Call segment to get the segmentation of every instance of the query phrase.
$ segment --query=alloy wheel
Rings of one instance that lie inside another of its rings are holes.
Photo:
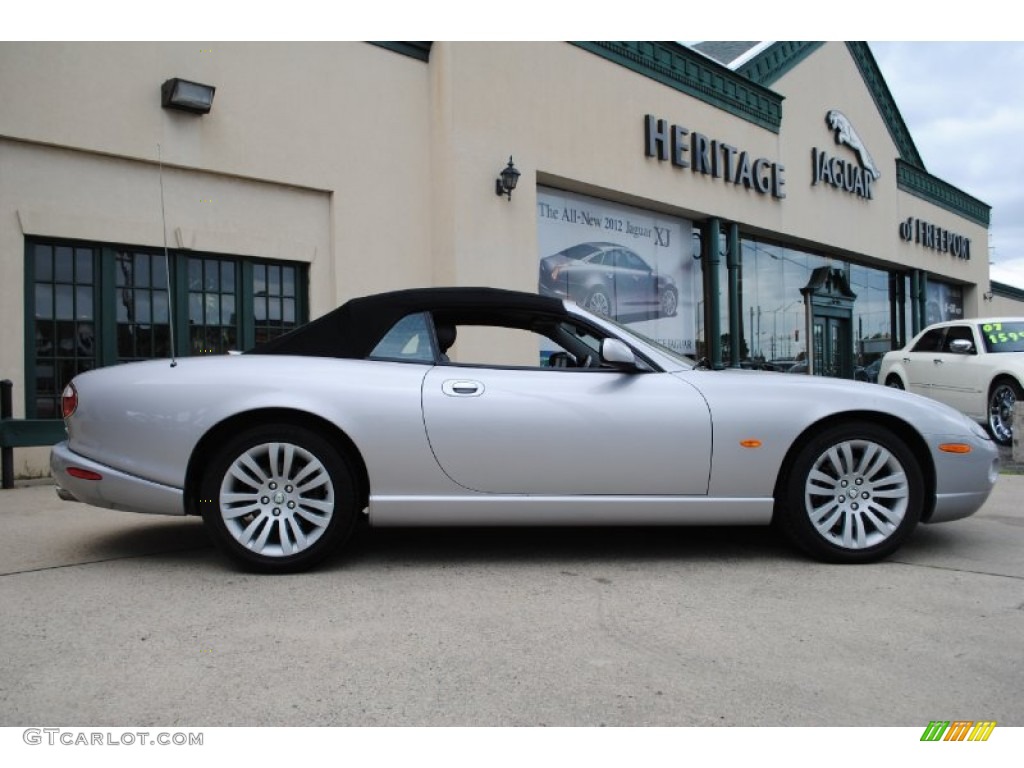
[[[224,473],[219,492],[220,512],[226,530],[236,542],[258,555],[269,557],[285,557],[298,554],[310,548],[321,538],[331,521],[335,507],[335,489],[330,473],[318,458],[303,447],[287,442],[269,442],[252,446],[239,455]]]
[[[814,462],[804,484],[804,509],[813,527],[823,539],[845,550],[862,550],[878,545],[895,533],[906,515],[911,493],[910,486],[904,467],[892,452],[881,444],[865,439],[850,439],[829,447]]]
[[[1014,411],[1017,395],[1012,385],[1008,383],[1000,383],[993,389],[989,402],[989,425],[991,433],[997,442],[1006,445],[1012,441]]]

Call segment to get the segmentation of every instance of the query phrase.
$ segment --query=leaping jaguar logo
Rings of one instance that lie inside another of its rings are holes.
[[[829,110],[826,115],[826,122],[831,130],[835,131],[835,140],[837,144],[844,144],[850,147],[858,157],[861,167],[875,179],[880,178],[881,174],[874,161],[863,142],[853,127],[849,119],[839,110]]]

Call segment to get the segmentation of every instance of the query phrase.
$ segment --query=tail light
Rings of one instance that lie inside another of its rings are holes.
[[[77,408],[78,402],[78,393],[73,383],[69,383],[63,390],[61,399],[62,413],[64,419],[68,418],[74,413]]]

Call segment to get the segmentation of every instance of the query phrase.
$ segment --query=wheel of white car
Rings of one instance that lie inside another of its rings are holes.
[[[892,374],[887,378],[885,383],[888,387],[900,390],[904,390],[905,388],[901,379],[896,374]]]
[[[267,572],[293,572],[311,567],[342,544],[351,534],[357,517],[354,481],[347,463],[325,439],[307,429],[292,424],[262,426],[247,431],[228,441],[212,459],[201,483],[199,505],[205,523],[217,544],[229,557],[249,569]]]
[[[988,427],[994,441],[1001,445],[1011,445],[1013,436],[1013,417],[1015,405],[1023,397],[1020,385],[1012,379],[1000,379],[993,384],[989,395],[988,416]]]
[[[924,483],[919,463],[905,443],[888,429],[872,425],[848,424],[835,426],[812,438],[802,449],[791,467],[777,513],[782,530],[796,545],[815,558],[828,562],[847,563],[871,562],[886,557],[897,549],[910,534],[920,519],[924,495]]]

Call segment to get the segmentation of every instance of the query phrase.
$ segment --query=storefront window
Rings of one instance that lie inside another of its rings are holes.
[[[963,292],[961,286],[946,283],[929,279],[926,288],[925,325],[951,320],[963,319]]]
[[[60,396],[67,383],[76,375],[97,366],[96,341],[96,251],[92,248],[67,245],[35,244],[28,248],[30,274],[34,274],[33,289],[28,298],[32,303],[31,320],[36,344],[26,351],[35,374],[27,383],[30,394],[27,407],[39,418],[58,418],[60,414]]]
[[[236,311],[237,281],[236,277],[237,265],[234,260],[207,257],[203,258],[191,257],[187,259],[189,312],[189,345],[191,355],[221,354],[238,347],[238,329],[239,319]]]
[[[774,244],[744,238],[742,242],[742,284],[741,297],[743,333],[741,366],[804,373],[812,368],[819,375],[874,380],[877,376],[877,362],[892,346],[892,299],[888,272],[829,258]],[[808,360],[808,332],[812,338],[813,367]]]
[[[60,418],[60,392],[75,375],[99,366],[171,356],[171,331],[173,319],[178,356],[221,354],[233,349],[242,349],[284,333],[307,319],[304,265],[170,251],[170,265],[162,250],[37,240],[26,243],[26,267],[33,279],[26,295],[28,334],[36,342],[26,347],[26,410],[28,418]]]
[[[117,363],[170,356],[170,341],[169,296],[166,259],[162,253],[119,251],[115,254],[115,271],[117,331]]]

